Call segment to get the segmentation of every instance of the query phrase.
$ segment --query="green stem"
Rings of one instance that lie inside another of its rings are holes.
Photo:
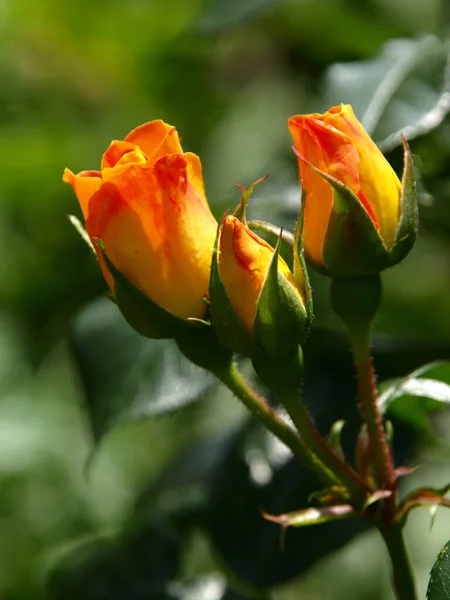
[[[380,529],[388,549],[393,569],[393,584],[396,594],[397,600],[417,600],[418,597],[416,591],[414,576],[408,556],[403,536],[401,524],[395,524],[390,528],[384,529]]]
[[[280,418],[263,397],[256,393],[244,378],[234,363],[230,363],[228,368],[215,371],[215,375],[220,379],[249,410],[259,420],[290,449],[299,462],[315,471],[324,483],[328,485],[341,483],[338,477],[321,462],[306,444],[304,440],[286,423]]]
[[[334,473],[336,480],[350,491],[355,504],[359,504],[363,501],[368,487],[360,475],[349,465],[330,447],[314,425],[307,409],[302,400],[303,370],[303,359],[301,347],[297,347],[278,357],[259,357],[253,360],[253,365],[260,378],[282,403],[292,420],[304,443],[330,471]]]
[[[380,275],[376,274],[371,276],[342,279],[333,279],[331,286],[331,297],[333,308],[343,321],[348,329],[353,347],[355,366],[357,374],[359,395],[363,416],[367,429],[370,458],[375,474],[378,486],[393,492],[384,504],[389,508],[384,516],[387,524],[395,518],[396,490],[396,480],[393,462],[377,401],[377,393],[371,353],[370,335],[373,320],[381,303],[382,295],[382,288]]]
[[[375,375],[370,347],[370,336],[371,324],[369,323],[364,326],[349,329],[353,347],[355,366],[357,374],[359,395],[362,411],[368,434],[370,451],[378,484],[385,489],[396,490],[396,479],[392,455],[388,444],[381,414],[379,410],[377,399],[377,392],[375,382]]]
[[[307,408],[304,404],[299,393],[289,394],[286,393],[279,397],[291,418],[295,426],[301,435],[304,442],[316,455],[322,463],[326,465],[329,470],[335,473],[340,482],[345,485],[352,494],[352,498],[362,500],[365,494],[367,485],[357,472],[338,455],[327,443],[315,426],[308,412]]]

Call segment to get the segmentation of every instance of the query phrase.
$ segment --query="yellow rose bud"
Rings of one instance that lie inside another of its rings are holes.
[[[329,184],[332,178],[349,190],[363,208],[368,217],[366,231],[371,227],[374,231],[373,240],[378,239],[382,248],[376,251],[385,258],[385,264],[377,270],[388,267],[389,254],[398,240],[397,234],[402,213],[402,186],[397,176],[381,152],[355,116],[350,105],[342,105],[332,108],[324,114],[297,115],[289,119],[289,129],[294,140],[299,161],[301,185],[306,194],[306,202],[303,235],[304,246],[307,257],[324,271],[334,274],[327,261],[325,245],[333,233],[332,228],[344,222],[343,210],[334,206],[336,188]],[[339,243],[348,245],[347,256],[365,253],[368,257],[367,266],[374,254],[367,246],[363,249],[360,240],[368,237],[355,220],[351,223],[347,218],[346,224],[347,230],[339,239]],[[338,274],[346,276],[346,269],[335,255],[342,250],[335,247],[329,249],[329,256],[334,253]],[[355,273],[364,274],[364,266],[361,258],[359,264],[355,269]],[[374,258],[368,271],[376,270]],[[335,224],[330,226],[333,214],[337,215]]]
[[[115,268],[159,306],[180,318],[202,317],[206,310],[204,298],[208,291],[211,261],[217,227],[217,223],[210,210],[205,196],[200,159],[195,154],[183,152],[176,129],[160,120],[156,120],[136,128],[122,141],[113,141],[103,156],[100,171],[84,171],[76,175],[66,168],[63,180],[71,184],[78,198],[85,220],[87,232],[92,240],[98,239],[102,241],[106,255]],[[113,292],[114,282],[101,253],[97,248],[97,253],[104,276]]]
[[[268,243],[253,232],[243,223],[234,216],[226,216],[223,222],[218,245],[218,262],[220,278],[232,306],[242,325],[248,334],[252,337],[261,291],[265,282],[272,259],[274,250]],[[278,271],[294,291],[305,312],[305,291],[298,283],[285,261],[279,256],[278,261]],[[213,320],[214,318],[214,302],[213,304]]]

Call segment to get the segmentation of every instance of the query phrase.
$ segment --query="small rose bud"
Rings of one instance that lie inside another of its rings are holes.
[[[279,245],[274,248],[249,228],[242,213],[243,222],[236,216],[227,216],[220,222],[213,263],[210,290],[212,317],[212,322],[222,343],[233,350],[253,357],[259,353],[271,355],[281,354],[298,345],[308,330],[310,318],[310,293],[306,278],[298,261],[293,272],[279,254]],[[237,214],[241,214],[238,208]]]

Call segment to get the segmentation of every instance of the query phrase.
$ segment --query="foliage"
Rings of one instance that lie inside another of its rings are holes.
[[[430,600],[443,600],[448,597],[450,590],[449,559],[449,548],[447,543],[442,549],[432,569],[430,577],[430,581],[427,592],[427,598]]]

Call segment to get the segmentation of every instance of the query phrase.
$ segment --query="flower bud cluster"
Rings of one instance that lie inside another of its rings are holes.
[[[205,193],[199,156],[182,150],[177,129],[159,120],[139,126],[122,141],[113,141],[104,154],[99,171],[85,171],[75,174],[66,169],[63,180],[71,184],[78,198],[85,222],[86,231],[96,251],[101,270],[117,304],[132,326],[145,336],[156,338],[177,338],[197,328],[212,327],[222,347],[251,357],[280,355],[299,345],[307,334],[312,316],[311,292],[303,256],[319,271],[334,278],[355,278],[371,275],[397,263],[408,254],[414,243],[418,227],[414,172],[410,150],[405,142],[405,166],[402,182],[358,121],[349,105],[340,105],[323,114],[297,115],[288,120],[298,160],[303,199],[293,243],[289,248],[281,232],[277,243],[272,245],[251,229],[245,218],[245,207],[252,190],[244,191],[240,205],[233,215],[227,214],[218,223],[210,210]],[[286,251],[292,260],[285,261]]]

